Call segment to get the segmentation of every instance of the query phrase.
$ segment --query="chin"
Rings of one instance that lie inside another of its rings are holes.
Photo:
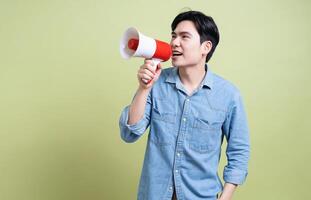
[[[172,60],[172,62],[171,62],[173,66],[178,67],[184,66],[183,65],[183,63],[179,61],[179,62],[175,60],[176,61]]]

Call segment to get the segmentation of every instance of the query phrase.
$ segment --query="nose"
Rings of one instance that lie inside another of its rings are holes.
[[[177,36],[176,38],[172,38],[170,43],[171,47],[179,47],[180,46],[180,42]]]

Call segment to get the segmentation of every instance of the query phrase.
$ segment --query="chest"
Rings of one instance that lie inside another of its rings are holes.
[[[224,122],[226,114],[225,107],[226,107],[225,103],[222,107],[215,107],[213,101],[218,101],[218,105],[221,100],[220,98],[216,98],[211,95],[208,90],[201,90],[190,96],[179,91],[175,92],[168,93],[161,95],[155,95],[152,100],[152,110],[161,116],[165,118],[164,121],[167,120],[173,122],[177,125],[181,122],[187,120],[188,122],[187,124],[191,126],[205,127],[212,126],[216,124],[221,124]]]

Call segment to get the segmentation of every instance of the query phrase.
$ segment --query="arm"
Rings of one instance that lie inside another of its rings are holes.
[[[143,118],[144,115],[147,102],[147,100],[150,90],[148,89],[144,89],[139,87],[133,100],[129,108],[129,113],[128,122],[126,122],[130,125],[136,124],[139,120]]]
[[[158,70],[154,71],[153,72],[152,61],[146,59],[145,62],[140,68],[137,75],[139,83],[139,86],[136,93],[130,106],[127,106],[123,111],[121,115],[119,123],[121,136],[122,139],[127,142],[133,142],[137,140],[145,131],[149,125],[150,118],[151,102],[151,96],[150,92],[153,85],[158,78],[161,72],[161,66],[158,66]]]
[[[227,141],[227,146],[226,153],[228,162],[224,170],[224,180],[226,184],[224,189],[223,194],[220,199],[231,199],[234,191],[237,185],[241,185],[245,180],[248,173],[248,163],[250,151],[249,133],[246,115],[241,97],[238,91],[234,96],[230,106],[227,117],[223,126],[223,131]]]

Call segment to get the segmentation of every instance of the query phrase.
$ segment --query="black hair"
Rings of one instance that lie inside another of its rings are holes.
[[[188,11],[180,13],[176,16],[171,25],[172,32],[173,31],[174,31],[178,24],[182,21],[188,20],[193,22],[196,29],[200,36],[200,42],[201,44],[206,41],[211,41],[212,43],[212,48],[210,52],[208,54],[206,58],[206,63],[209,61],[213,54],[215,49],[219,42],[219,32],[216,24],[211,16],[207,16],[201,12],[197,11]]]

